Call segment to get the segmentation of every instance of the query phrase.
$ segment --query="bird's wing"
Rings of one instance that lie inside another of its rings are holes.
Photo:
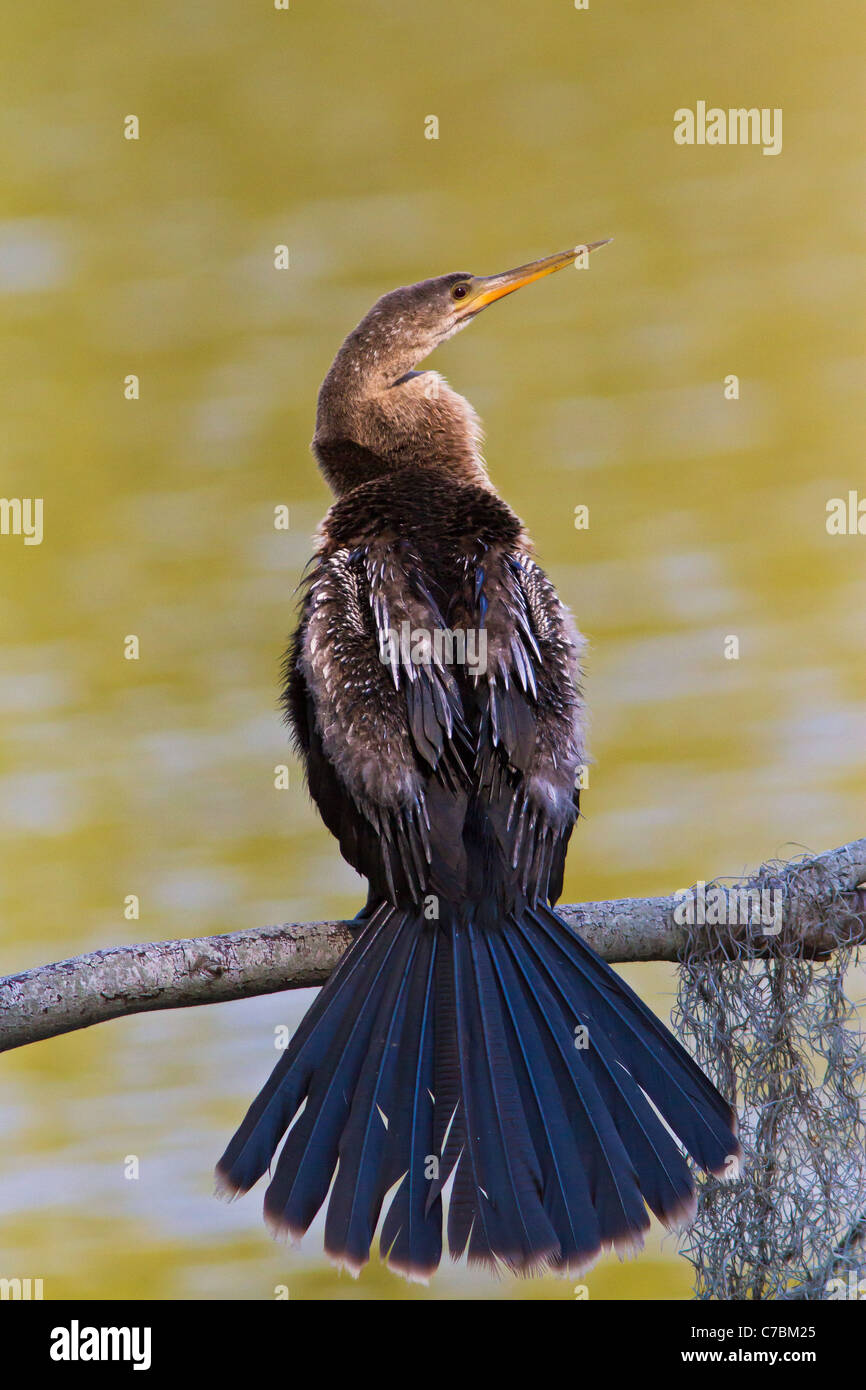
[[[555,902],[561,892],[565,852],[578,810],[576,776],[584,758],[582,718],[578,663],[582,642],[571,618],[545,574],[525,552],[491,550],[475,559],[473,590],[477,596],[478,618],[486,632],[486,672],[476,681],[480,716],[477,726],[478,787],[506,869],[510,869],[523,893]]]
[[[354,549],[342,548],[320,559],[310,578],[302,620],[289,655],[286,704],[305,758],[310,791],[326,823],[339,842],[345,859],[369,879],[373,894],[393,901],[420,900],[431,882],[431,867],[442,856],[462,856],[462,825],[470,775],[464,760],[471,747],[458,686],[447,666],[434,658],[428,663],[414,660],[411,634],[445,629],[445,622],[426,584],[420,565],[398,542],[378,541]],[[459,892],[462,864],[450,863],[447,878],[456,874]],[[436,812],[431,832],[431,798]]]

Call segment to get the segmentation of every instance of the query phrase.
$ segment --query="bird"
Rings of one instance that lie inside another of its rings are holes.
[[[639,1251],[652,1214],[670,1228],[689,1223],[697,1205],[693,1165],[724,1179],[737,1171],[736,1111],[646,1004],[557,914],[567,847],[580,811],[579,773],[586,760],[581,635],[535,556],[525,525],[496,490],[482,454],[481,425],[471,405],[434,370],[419,367],[433,351],[505,295],[586,259],[605,242],[593,242],[491,276],[451,273],[386,292],[344,340],[320,388],[312,450],[334,495],[301,586],[299,618],[286,656],[281,699],[313,800],[346,861],[368,881],[367,901],[352,924],[352,943],[324,985],[216,1166],[218,1194],[230,1198],[246,1192],[273,1166],[263,1203],[271,1233],[298,1243],[325,1204],[324,1253],[355,1276],[369,1260],[377,1233],[379,1259],[400,1275],[427,1282],[446,1253],[499,1274],[583,1273],[607,1249],[623,1255]]]

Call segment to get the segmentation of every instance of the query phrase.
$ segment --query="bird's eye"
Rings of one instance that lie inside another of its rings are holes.
[[[465,283],[461,283],[453,286],[451,293],[453,300],[459,300],[465,298],[469,291],[469,286]]]

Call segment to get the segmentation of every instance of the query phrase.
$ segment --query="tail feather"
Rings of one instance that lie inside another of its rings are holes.
[[[441,1198],[428,1206],[430,1166],[435,1158],[433,1135],[434,1103],[434,986],[438,938],[429,930],[422,936],[408,1004],[394,1088],[395,1096],[394,1114],[388,1133],[389,1176],[403,1177],[390,1205],[381,1234],[381,1247],[393,1269],[405,1274],[427,1279],[439,1265],[442,1243],[442,1217]]]
[[[603,1105],[610,1115],[633,1164],[640,1192],[652,1212],[666,1224],[680,1224],[693,1208],[694,1190],[688,1167],[681,1152],[629,1072],[627,1062],[617,1054],[603,1030],[593,1027],[592,1017],[578,1009],[561,982],[561,973],[553,972],[542,954],[537,957],[549,988],[557,997],[559,1011],[575,1024],[587,1026],[589,1045],[579,1051],[580,1059],[593,1076]]]
[[[640,1244],[649,1223],[633,1164],[579,1049],[575,1045],[575,1037],[569,1021],[557,1004],[544,979],[520,941],[508,940],[526,989],[546,1026],[546,1061],[556,1076],[586,1170],[603,1245]]]
[[[337,1162],[340,1138],[346,1123],[382,998],[395,976],[387,973],[400,940],[400,933],[391,931],[386,938],[385,950],[367,993],[356,1006],[346,1010],[340,1026],[320,1069],[314,1075],[304,1111],[290,1131],[265,1197],[265,1214],[274,1229],[298,1238],[306,1231],[327,1195]]]
[[[374,972],[386,949],[388,937],[380,930],[388,915],[380,909],[371,919],[312,1004],[279,1062],[252,1105],[217,1166],[217,1182],[222,1195],[233,1196],[249,1190],[267,1170],[274,1153],[308,1091],[312,1078],[322,1066],[348,1010],[356,1014],[374,977]]]
[[[404,1098],[395,1094],[399,1043],[402,1035],[409,990],[422,924],[414,920],[398,936],[378,1014],[351,1104],[350,1114],[339,1138],[339,1164],[328,1208],[324,1247],[329,1255],[346,1263],[349,1268],[359,1268],[367,1258],[384,1196],[390,1185],[387,1166],[384,1160],[390,1116],[394,1114],[394,1102]]]
[[[552,1068],[547,1065],[543,1034],[547,1023],[532,1007],[504,941],[504,936],[490,937],[489,947],[511,1024],[512,1052],[523,1061],[519,1073],[525,1108],[545,1176],[543,1202],[559,1239],[560,1251],[556,1264],[563,1268],[583,1268],[599,1253],[602,1243],[600,1227],[574,1130]]]
[[[484,934],[479,933],[470,925],[455,928],[453,941],[463,988],[470,1045],[468,1074],[472,1093],[465,1104],[472,1138],[477,1144],[483,1195],[493,1212],[490,1223],[474,1223],[469,1248],[474,1259],[494,1263],[499,1259],[514,1269],[522,1269],[559,1254],[559,1241],[542,1204],[542,1169],[528,1127],[512,1057],[509,1053],[500,994]]]
[[[481,1113],[488,1098],[478,1091],[478,1067],[472,1065],[477,1041],[471,1029],[478,1009],[473,1010],[464,981],[465,948],[462,928],[455,923],[450,932],[454,1017],[459,1073],[460,1101],[449,1143],[453,1149],[458,1143],[462,1143],[449,1212],[448,1225],[449,1248],[457,1259],[470,1243],[473,1255],[484,1261],[497,1244],[498,1224],[482,1162]]]
[[[525,911],[494,926],[452,913],[441,923],[426,922],[418,911],[382,907],[375,912],[320,995],[217,1166],[220,1180],[231,1191],[245,1190],[264,1172],[289,1129],[264,1201],[272,1226],[298,1236],[307,1229],[333,1183],[326,1222],[327,1253],[355,1271],[368,1259],[385,1197],[394,1188],[382,1225],[380,1251],[392,1268],[411,1277],[429,1278],[442,1254],[443,1189],[454,1174],[447,1215],[450,1255],[522,1271],[585,1268],[603,1248],[637,1246],[649,1224],[647,1207],[668,1224],[681,1222],[693,1209],[693,1183],[681,1146],[704,1168],[721,1172],[737,1149],[732,1111],[689,1056],[629,987],[548,908]],[[577,1025],[587,1025],[587,1047],[575,1045]]]
[[[568,976],[573,995],[602,1029],[617,1052],[626,1054],[630,1072],[701,1168],[716,1173],[727,1172],[728,1162],[740,1152],[734,1133],[735,1113],[681,1045],[631,989],[553,911],[541,909],[528,915],[544,932],[533,936],[533,948],[546,956],[556,974],[575,966]]]
[[[457,1013],[453,951],[448,933],[443,930],[436,962],[434,1020],[434,1152],[438,1157],[426,1204],[428,1211],[438,1201],[465,1147],[465,1121],[461,1084],[461,1040],[456,1024]],[[461,1206],[464,1195],[462,1182],[456,1181],[451,1196],[452,1220],[457,1220],[456,1210]],[[467,1234],[472,1220],[470,1209],[467,1219]]]

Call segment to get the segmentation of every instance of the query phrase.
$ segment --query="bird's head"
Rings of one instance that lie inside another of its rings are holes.
[[[607,243],[600,241],[570,249],[499,274],[483,276],[457,272],[396,289],[382,296],[343,343],[322,386],[313,446],[328,480],[338,493],[376,473],[411,464],[450,467],[459,472],[483,470],[478,450],[481,429],[469,403],[450,389],[438,372],[415,370],[437,346],[462,329],[492,303],[541,278],[579,262],[577,258]]]

